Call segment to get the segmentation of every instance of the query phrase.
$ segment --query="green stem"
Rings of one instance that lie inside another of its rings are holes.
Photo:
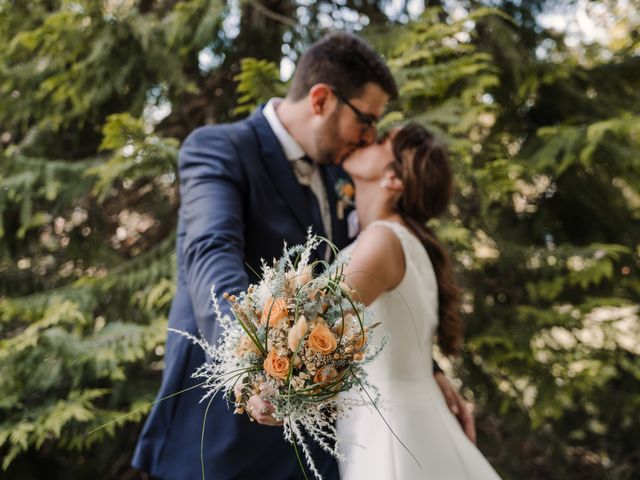
[[[203,386],[207,381],[204,381],[200,383],[159,399],[148,403],[135,409],[104,424],[90,431],[87,435],[91,435],[96,432],[112,424],[132,415],[140,410],[145,408],[150,407],[160,402],[183,393],[190,390]]]
[[[206,480],[205,475],[204,450],[204,439],[206,424],[206,420],[209,409],[213,400],[214,400],[214,396],[212,396],[207,405],[204,416],[202,428],[201,437],[200,456],[201,460],[202,480]]]

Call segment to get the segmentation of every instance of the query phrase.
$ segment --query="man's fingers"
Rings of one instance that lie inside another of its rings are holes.
[[[470,415],[469,410],[468,412],[467,406],[462,396],[457,391],[454,396],[455,398],[455,407],[456,411],[453,413],[466,420]]]
[[[475,423],[473,419],[474,418],[469,415],[467,415],[464,422],[463,427],[466,435],[475,445],[476,441],[476,436]]]
[[[460,409],[457,402],[455,397],[448,392],[449,396],[446,397],[447,404],[452,413],[456,416],[456,417],[460,415]]]
[[[475,406],[472,402],[467,402],[467,409],[469,418],[468,423],[468,436],[475,445],[477,439],[476,434],[474,414],[474,410]]]
[[[471,402],[465,402],[463,398],[459,395],[457,396],[458,402],[458,408],[460,413],[456,415],[466,435],[475,445],[476,439],[475,423],[473,415],[473,407]]]
[[[476,439],[477,441],[475,427],[473,422],[471,422],[466,430],[466,434],[468,438],[472,441],[473,444],[476,444]]]
[[[253,395],[247,402],[247,411],[248,415],[262,425],[275,426],[280,426],[284,423],[273,418],[272,415],[275,409],[269,402],[267,402],[257,395]]]
[[[433,375],[439,386],[448,407],[460,424],[466,436],[474,443],[476,442],[476,437],[475,424],[472,412],[472,404],[467,404],[462,396],[451,384],[441,371]]]
[[[449,408],[455,416],[458,416],[460,410],[458,406],[458,397],[453,389],[451,385],[443,374],[439,373],[435,375],[435,377],[445,398],[445,400]]]

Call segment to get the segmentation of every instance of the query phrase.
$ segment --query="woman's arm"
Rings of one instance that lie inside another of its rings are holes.
[[[356,299],[367,305],[371,304],[381,294],[396,287],[401,281],[404,276],[406,266],[401,242],[395,233],[387,227],[379,225],[372,225],[364,230],[360,235],[344,271],[346,281],[356,292]]]
[[[374,225],[368,228],[361,234],[352,254],[351,259],[345,269],[347,282],[356,290],[362,302],[367,305],[374,301],[383,292],[394,288],[401,282],[405,272],[405,261],[400,239],[387,227]],[[467,437],[475,444],[476,438],[475,426],[472,412],[469,405],[441,371],[435,371],[434,376],[450,410],[459,421]]]

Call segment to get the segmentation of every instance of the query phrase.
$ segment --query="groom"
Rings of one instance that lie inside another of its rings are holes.
[[[343,188],[348,179],[339,166],[343,159],[356,149],[375,141],[376,123],[382,115],[387,101],[397,96],[397,88],[388,67],[366,43],[351,34],[337,33],[322,38],[301,56],[286,99],[273,99],[246,119],[235,123],[198,128],[186,139],[180,151],[179,166],[181,202],[177,235],[177,291],[170,311],[169,327],[196,334],[200,332],[212,343],[221,335],[211,303],[211,285],[220,300],[224,292],[236,294],[258,280],[247,266],[257,269],[263,260],[279,257],[285,240],[289,245],[303,243],[309,226],[316,233],[330,238],[339,248],[345,247],[356,233],[347,223],[350,202],[349,189]],[[196,387],[155,404],[144,426],[132,462],[135,467],[159,479],[201,479],[201,438],[204,422],[203,453],[207,480],[248,479],[285,480],[303,477],[292,446],[284,440],[281,429],[260,425],[245,415],[234,415],[221,395],[214,399],[205,418],[206,403],[198,403],[204,391]],[[196,385],[190,374],[206,360],[203,351],[177,334],[168,333],[163,377],[158,400]],[[337,463],[309,439],[316,465],[325,479],[338,479]],[[438,374],[443,394],[461,403],[458,393]],[[465,408],[461,408],[462,422],[473,423]],[[219,301],[224,314],[231,314],[227,302]]]

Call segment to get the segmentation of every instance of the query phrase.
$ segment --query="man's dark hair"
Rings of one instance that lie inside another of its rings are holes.
[[[398,93],[395,81],[388,67],[382,59],[366,42],[355,35],[339,32],[329,34],[310,46],[301,57],[296,68],[287,97],[294,101],[303,99],[315,84],[324,83],[331,85],[341,94],[349,99],[358,97],[366,84],[370,82],[378,85],[393,99],[397,97]]]

